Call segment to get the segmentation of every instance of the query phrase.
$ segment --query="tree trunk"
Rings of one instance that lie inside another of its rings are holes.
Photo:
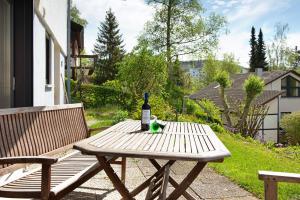
[[[224,113],[226,120],[228,124],[228,126],[230,126],[231,128],[232,124],[231,119],[229,115],[229,109],[228,105],[226,101],[225,93],[224,89],[225,90],[222,86],[221,88],[221,98],[223,105],[224,109]]]
[[[172,5],[172,1],[174,0],[169,0],[168,3],[167,20],[166,40],[167,61],[168,65],[169,79],[173,80],[172,79],[172,72],[171,55],[171,18],[172,12],[171,14]]]
[[[241,129],[247,118],[250,108],[251,103],[253,99],[254,98],[247,98],[246,101],[243,111],[242,115],[238,122],[236,127],[239,129]]]

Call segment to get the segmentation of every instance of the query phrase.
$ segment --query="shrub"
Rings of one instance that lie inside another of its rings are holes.
[[[281,121],[281,125],[286,132],[287,132],[286,135],[289,143],[293,145],[295,145],[300,144],[300,112],[295,112],[291,114],[289,114],[284,116]]]
[[[173,108],[161,97],[155,96],[150,94],[149,103],[151,107],[151,115],[154,115],[158,117],[158,119],[163,120],[175,120],[175,116],[176,118]],[[132,118],[136,119],[140,119],[141,117],[141,108],[144,102],[144,100],[140,99],[137,104],[135,110],[132,114]]]
[[[203,122],[210,123],[210,122],[217,123],[221,124],[221,114],[218,107],[216,107],[214,103],[208,100],[204,99],[200,101],[198,101],[198,103],[193,100],[188,99],[186,102],[187,114],[194,115],[203,123]]]
[[[72,100],[76,102],[83,102],[83,103],[86,108],[94,108],[101,107],[107,105],[116,105],[126,109],[130,107],[132,103],[132,99],[130,95],[122,90],[122,88],[118,87],[116,82],[111,81],[110,83],[105,83],[105,84],[101,86],[90,84],[82,84],[81,87],[82,92],[77,94],[76,96],[72,96]],[[75,87],[76,82],[75,81],[71,81],[71,89]]]
[[[113,117],[113,124],[117,124],[119,122],[124,121],[127,117],[128,119],[128,113],[127,111],[119,110]]]

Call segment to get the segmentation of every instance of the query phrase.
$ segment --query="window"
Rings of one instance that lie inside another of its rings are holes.
[[[294,78],[290,76],[287,76],[281,80],[281,89],[286,92],[281,96],[286,97],[300,97],[300,81],[299,81]]]
[[[45,58],[46,62],[46,85],[51,84],[51,40],[48,34],[46,34],[46,60]]]

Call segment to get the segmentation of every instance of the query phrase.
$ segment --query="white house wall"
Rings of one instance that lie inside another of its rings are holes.
[[[265,118],[262,126],[261,129],[273,129],[275,130],[266,130],[260,131],[258,138],[259,140],[268,141],[277,142],[277,135],[278,131],[276,130],[275,129],[278,129],[278,103],[279,99],[277,98],[274,99],[265,105],[268,106],[269,110],[268,109],[268,114]]]
[[[50,56],[51,54],[50,79],[51,84],[47,86],[46,85],[46,33],[45,29],[36,15],[34,15],[34,42],[33,46],[34,60],[33,72],[34,76],[33,83],[33,92],[34,90],[33,98],[33,102],[34,106],[54,105],[54,92],[53,88],[54,78],[54,44],[52,39],[51,42],[51,49]]]
[[[61,48],[61,52],[65,55],[67,55],[67,0],[34,0],[37,7],[38,12],[42,15],[43,19],[46,21],[47,25],[49,28],[53,38],[54,38],[60,47]]]

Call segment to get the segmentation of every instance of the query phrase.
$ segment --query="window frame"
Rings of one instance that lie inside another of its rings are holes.
[[[282,79],[281,80],[281,90],[285,91],[285,93],[281,96],[285,98],[290,98],[292,97],[296,98],[300,97],[300,81],[293,77],[289,75],[290,76],[287,76]],[[289,82],[293,79],[299,83],[299,86],[291,86],[291,82]],[[294,89],[298,90],[298,95],[292,95],[292,90]],[[283,79],[285,79],[286,77],[286,85],[284,86],[282,85]]]

